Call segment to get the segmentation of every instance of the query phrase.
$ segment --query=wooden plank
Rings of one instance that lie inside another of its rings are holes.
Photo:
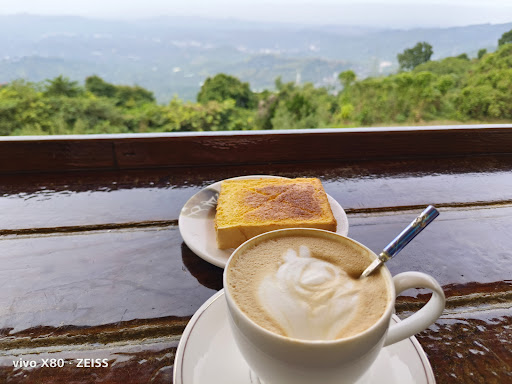
[[[0,382],[5,383],[30,384],[39,383],[49,384],[92,383],[131,384],[140,383],[167,384],[172,383],[173,369],[173,363],[178,339],[142,341],[135,344],[113,345],[84,345],[68,348],[61,346],[52,350],[24,350],[0,352]],[[13,361],[19,365],[19,361],[35,362],[37,367],[24,368],[14,367]],[[49,364],[59,364],[64,366],[53,367]],[[43,366],[44,359],[49,366]],[[89,366],[94,363],[94,367]]]
[[[477,283],[482,284],[509,281],[512,274],[512,238],[509,233],[512,223],[512,204],[490,208],[449,208],[439,209],[441,215],[393,259],[386,264],[393,275],[409,270],[425,272],[435,277],[441,285],[453,287],[452,295],[456,295],[463,285]],[[349,236],[366,245],[377,254],[422,211],[404,211],[378,214],[351,215],[350,222]],[[475,285],[474,291],[479,290]]]
[[[153,383],[172,383],[172,371],[178,339],[170,340],[149,340],[142,342],[120,345],[85,345],[68,347],[59,346],[52,349],[40,350],[12,350],[0,352],[0,381],[21,384],[39,382],[50,383],[89,382],[93,375],[97,382],[122,383],[148,383],[150,377]],[[510,353],[512,336],[512,318],[502,311],[495,310],[455,317],[444,316],[434,325],[416,336],[429,358],[438,384],[447,384],[455,382],[462,382],[470,384],[498,384],[510,382],[512,367],[512,357]],[[102,367],[77,369],[79,359],[106,359],[109,367]],[[42,368],[42,359],[64,359],[65,365],[61,368]],[[14,368],[12,362],[21,360],[27,361],[34,360],[40,365],[36,368],[26,369]]]
[[[121,168],[155,167],[166,166],[198,166],[206,164],[227,165],[235,163],[242,164],[257,164],[289,162],[302,163],[317,161],[329,161],[398,158],[411,158],[489,154],[503,154],[510,153],[512,149],[512,129],[504,128],[488,128],[484,129],[436,129],[349,131],[342,129],[317,132],[313,131],[275,135],[190,136],[124,140],[115,141],[115,147],[117,162]]]
[[[175,318],[181,319],[190,317],[206,299],[222,287],[222,270],[209,264],[192,253],[183,243],[177,227],[171,226],[110,231],[94,231],[75,234],[4,237],[0,243],[0,328],[4,336],[18,334],[21,338],[29,328],[33,334],[48,334],[49,330],[41,327],[84,326],[97,326],[141,319]],[[442,210],[440,217],[388,264],[392,274],[413,270],[429,273],[445,287],[452,307],[469,305],[461,296],[466,297],[477,306],[493,299],[511,302],[512,285],[509,279],[512,274],[512,265],[509,251],[512,247],[512,239],[507,233],[512,224],[512,206],[491,209]],[[386,215],[363,215],[353,218],[349,236],[378,252],[408,224],[417,212],[400,212]],[[407,296],[414,298],[424,292],[412,290]],[[496,289],[489,293],[489,284]]]
[[[253,131],[216,133],[172,134],[105,135],[40,138],[36,137],[14,137],[0,138],[0,173],[71,171],[90,169],[125,169],[163,167],[177,167],[213,165],[222,166],[233,164],[301,163],[321,161],[340,161],[369,159],[418,158],[444,156],[462,156],[488,154],[510,154],[512,147],[512,125],[490,126],[423,127],[366,129],[329,129],[286,131]]]
[[[1,340],[14,334],[26,335],[22,332],[31,329],[32,336],[47,335],[50,330],[44,327],[58,328],[66,326],[87,327],[131,321],[136,319],[189,318],[199,306],[222,286],[222,271],[183,249],[178,229],[173,227],[113,231],[96,231],[89,233],[27,237],[3,238],[0,244],[0,318]]]
[[[302,166],[279,164],[259,166],[204,167],[199,174],[194,168],[176,168],[123,171],[34,174],[29,177],[24,174],[0,176],[0,234],[25,229],[73,227],[79,226],[126,225],[155,222],[172,223],[178,219],[181,208],[191,196],[212,183],[226,178],[250,174],[271,174],[289,177],[320,177],[327,192],[333,197],[350,213],[375,210],[392,210],[436,204],[440,206],[463,206],[500,204],[512,201],[512,156],[487,156],[476,158],[444,158],[428,159],[325,163],[314,163]]]
[[[0,173],[29,172],[46,172],[54,170],[63,170],[108,169],[113,169],[115,165],[115,159],[113,155],[113,144],[107,141],[93,140],[84,141],[82,140],[53,140],[27,141],[20,137],[18,141],[10,140],[0,139]]]
[[[43,382],[47,383],[84,382],[93,374],[97,379],[115,383],[143,383],[151,376],[158,383],[170,381],[177,340],[189,318],[207,298],[222,287],[222,270],[207,263],[195,255],[184,245],[175,226],[87,232],[75,234],[36,236],[3,236],[0,245],[0,330],[0,381],[19,383]],[[512,206],[505,205],[490,208],[442,209],[440,217],[388,264],[393,274],[406,270],[417,270],[429,273],[439,280],[447,293],[448,305],[442,318],[418,337],[428,354],[438,383],[501,383],[509,380],[511,327],[512,285],[509,278],[512,273],[509,250],[512,245],[507,229],[512,225]],[[351,214],[351,236],[377,252],[416,215],[414,211]],[[68,364],[61,369],[38,368],[27,370],[13,369],[12,360],[51,357],[64,359]],[[413,290],[398,301],[398,314],[403,317],[428,298],[423,291]],[[111,366],[90,370],[78,370],[75,366],[78,358],[107,358]]]
[[[14,350],[0,352],[0,381],[21,384],[36,383],[76,383],[89,382],[93,376],[96,382],[122,383],[133,384],[150,382],[160,384],[172,382],[172,372],[177,344],[177,340],[156,340],[120,345],[103,345],[59,346],[49,350]],[[456,382],[472,384],[501,384],[510,382],[512,369],[512,357],[510,353],[512,336],[512,318],[501,311],[488,311],[471,316],[455,317],[445,316],[428,329],[416,336],[428,356],[438,384],[450,384]],[[109,367],[77,368],[79,359],[106,359]],[[39,363],[38,368],[24,369],[14,368],[12,362],[21,359],[27,361],[33,360]],[[42,359],[64,359],[65,365],[61,368],[42,368]]]
[[[463,383],[468,384],[503,384],[512,382],[512,317],[509,310],[494,310],[482,312],[457,314],[457,316],[444,316],[427,330],[416,336],[427,354],[434,372],[437,384]]]

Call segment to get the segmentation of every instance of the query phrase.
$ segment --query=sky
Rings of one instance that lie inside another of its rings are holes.
[[[369,0],[365,1],[345,0],[143,0],[19,0],[15,1],[0,0],[0,14],[11,14],[24,13],[50,15],[75,15],[98,18],[121,19],[150,18],[160,16],[198,16],[209,18],[226,20],[232,18],[243,20],[277,22],[318,25],[327,24],[359,25],[385,27],[443,27],[490,23],[495,24],[512,22],[512,0]]]

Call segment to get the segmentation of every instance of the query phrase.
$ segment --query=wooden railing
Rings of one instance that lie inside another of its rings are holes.
[[[0,172],[40,172],[90,170],[107,170],[214,165],[227,165],[235,163],[256,164],[291,162],[333,161],[396,158],[417,158],[433,156],[460,156],[510,153],[512,149],[512,125],[464,125],[458,126],[405,127],[295,130],[291,131],[250,131],[149,134],[103,135],[17,137],[0,137]]]
[[[447,295],[447,308],[438,323],[416,336],[428,356],[438,384],[459,383],[509,383],[512,379],[512,235],[512,125],[479,126],[304,130],[298,131],[36,137],[5,137],[0,139],[0,362],[0,383],[171,383],[176,348],[188,320],[207,299],[222,288],[222,270],[195,255],[183,241],[177,224],[181,209],[191,196],[214,182],[235,176],[263,174],[291,177],[320,177],[327,192],[344,207],[350,224],[349,236],[378,252],[428,204],[434,204],[442,215],[387,265],[393,275],[410,269],[426,272],[437,278]],[[418,290],[401,297],[396,304],[399,317],[423,304],[428,295]],[[63,358],[65,367],[16,368],[12,361]],[[77,361],[86,358],[108,359],[108,367],[77,368]]]

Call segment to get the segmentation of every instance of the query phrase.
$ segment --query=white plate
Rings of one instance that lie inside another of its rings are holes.
[[[228,259],[234,250],[234,248],[222,250],[217,248],[214,224],[214,220],[218,195],[220,191],[221,180],[203,189],[190,198],[181,210],[179,218],[179,229],[182,237],[186,245],[197,255],[206,261],[223,269]],[[337,233],[347,237],[348,231],[348,222],[346,214],[338,202],[328,195],[327,195],[333,214],[337,221]],[[231,178],[234,179],[280,178],[278,176],[258,175]]]
[[[173,384],[245,384],[258,383],[240,354],[230,331],[227,316],[227,307],[221,290],[204,303],[194,315],[188,324],[181,338],[175,357]],[[428,359],[416,338],[412,337],[384,348],[371,368],[365,383],[394,384],[398,383],[411,384],[435,384],[434,376]],[[399,322],[398,316],[393,315],[392,321]]]

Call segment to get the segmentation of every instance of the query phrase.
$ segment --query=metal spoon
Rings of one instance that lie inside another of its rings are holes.
[[[370,264],[361,275],[360,278],[369,276],[372,273],[382,265],[397,254],[417,235],[440,214],[435,207],[430,204],[426,209],[403,230],[391,243],[389,243],[379,255],[377,259]]]

